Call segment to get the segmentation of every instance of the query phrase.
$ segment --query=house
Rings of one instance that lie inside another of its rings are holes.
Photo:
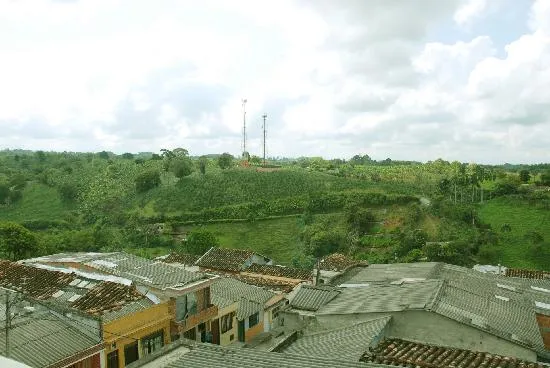
[[[105,331],[107,367],[121,367],[150,354],[166,344],[183,336],[190,339],[206,342],[212,334],[210,321],[218,315],[218,308],[211,303],[210,286],[215,276],[185,270],[163,262],[149,260],[120,252],[114,253],[84,253],[58,254],[26,260],[20,262],[34,267],[74,275],[74,287],[89,286],[85,280],[91,280],[90,284],[97,284],[97,280],[107,280],[115,283],[119,289],[124,286],[127,291],[117,290],[112,284],[108,290],[98,291],[103,298],[89,296],[91,301],[95,301],[97,306],[89,305],[79,300],[74,304],[90,313],[95,313],[94,308],[106,304],[117,296],[124,297],[119,303],[117,312],[101,312]]]
[[[100,330],[87,327],[87,324],[97,325],[97,321],[83,316],[79,322],[71,318],[67,318],[53,310],[39,304],[32,303],[32,299],[25,298],[20,294],[4,289],[0,304],[0,324],[6,325],[6,300],[9,300],[10,326],[8,335],[3,331],[0,335],[0,355],[9,357],[30,367],[39,368],[87,367],[92,368],[100,368],[104,350]],[[0,358],[0,367],[19,367]],[[8,337],[8,342],[6,345],[6,337]]]
[[[399,339],[390,338],[385,340],[365,353],[360,360],[364,362],[380,364],[388,364],[393,366],[408,367],[412,365],[419,368],[446,367],[466,367],[470,368],[493,367],[504,367],[515,368],[523,367],[542,368],[546,367],[545,365],[531,362],[507,356],[489,354],[485,352],[481,352],[426,344]]]
[[[275,291],[279,291],[288,293],[300,284],[304,283],[311,284],[313,276],[311,270],[307,270],[277,265],[269,265],[253,264],[239,274],[254,284],[267,287]],[[253,282],[256,278],[260,281]]]
[[[131,368],[208,368],[212,367],[223,368],[240,368],[244,367],[267,368],[332,368],[336,367],[343,368],[390,368],[390,365],[383,365],[326,358],[307,355],[301,355],[284,353],[260,351],[248,348],[239,348],[223,347],[207,344],[200,344],[184,342],[172,350],[161,356],[142,365],[136,365]]]
[[[199,267],[195,265],[196,261],[201,257],[196,255],[184,253],[171,253],[164,256],[157,257],[156,260],[157,260],[177,266],[189,271],[197,272],[199,271]]]
[[[358,261],[339,253],[334,253],[321,259],[315,267],[313,271],[314,278],[316,279],[315,284],[331,284],[350,271],[354,269],[368,266],[368,261]]]
[[[284,296],[243,282],[229,277],[221,277],[212,284],[212,299],[225,314],[217,316],[221,322],[228,319],[232,322],[226,322],[230,328],[224,328],[226,335],[221,337],[224,343],[236,341],[241,342],[248,342],[260,333],[270,331],[273,325],[277,323],[278,312],[284,304]]]
[[[201,271],[206,271],[215,270],[233,273],[238,273],[244,270],[253,264],[266,265],[270,265],[273,263],[271,259],[251,251],[246,250],[212,247],[194,263],[199,266]]]
[[[340,287],[302,287],[290,300],[290,309],[283,313],[286,325],[298,325],[316,324],[329,328],[336,328],[376,317],[392,316],[388,331],[389,337],[418,341],[420,337],[423,343],[508,356],[513,356],[530,361],[537,361],[537,358],[547,359],[548,355],[536,318],[537,308],[545,307],[550,290],[546,294],[540,287],[516,282],[493,274],[484,274],[467,268],[439,263],[417,263],[411,264],[370,265],[342,280]]]

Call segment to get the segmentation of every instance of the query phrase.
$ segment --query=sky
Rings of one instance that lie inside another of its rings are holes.
[[[383,159],[428,161],[439,158],[477,163],[550,163],[550,0],[222,0],[0,0],[0,148],[63,151],[159,152],[163,148],[185,147],[193,155],[228,152],[237,156],[242,151],[243,98],[246,98],[247,148],[252,155],[262,156],[262,115],[267,114],[267,156],[321,156],[327,158],[349,158],[356,154],[367,154],[378,161]]]

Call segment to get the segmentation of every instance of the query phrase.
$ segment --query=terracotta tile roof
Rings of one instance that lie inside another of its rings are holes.
[[[379,344],[376,348],[371,349],[362,356],[360,360],[364,362],[406,367],[412,366],[421,368],[452,367],[474,368],[481,367],[501,367],[505,368],[524,367],[543,368],[542,364],[520,360],[513,357],[506,357],[483,352],[476,352],[467,350],[423,344],[399,339],[387,339]]]
[[[512,268],[507,268],[505,272],[505,276],[512,277],[524,278],[533,279],[549,279],[550,281],[550,272],[537,270],[518,269]]]
[[[232,275],[233,278],[251,285],[262,287],[266,289],[276,291],[280,291],[288,293],[294,289],[299,282],[286,281],[254,276],[244,275]]]
[[[196,255],[191,254],[177,253],[170,253],[166,258],[162,259],[163,262],[168,263],[179,263],[187,265],[192,265],[201,257]]]
[[[244,269],[246,261],[257,253],[247,250],[223,248],[212,248],[195,263],[199,266],[204,268],[224,270],[237,272]]]
[[[132,302],[140,300],[144,298],[134,287],[111,282],[102,282],[94,287],[81,297],[71,304],[72,307],[93,315],[97,315],[107,311],[115,310],[119,309]]]
[[[283,277],[291,279],[302,280],[312,280],[312,270],[308,270],[296,268],[280,266],[276,265],[265,265],[253,264],[244,271],[250,273],[254,273],[272,276]]]
[[[75,275],[61,272],[46,270],[20,264],[8,261],[0,261],[0,286],[27,294],[37,299],[47,299],[62,288],[66,287],[75,279]]]
[[[350,267],[361,266],[368,266],[368,261],[361,261],[355,260],[344,255],[339,253],[334,253],[323,258],[320,262],[320,269],[328,271],[344,271]]]

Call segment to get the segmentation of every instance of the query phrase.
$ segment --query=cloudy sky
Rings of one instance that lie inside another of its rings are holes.
[[[229,152],[238,156],[241,149],[242,98],[247,98],[248,147],[251,154],[261,155],[261,115],[268,114],[268,155],[342,157],[366,153],[375,159],[454,160],[487,163],[520,162],[550,162],[550,0],[283,0],[271,1],[249,0],[0,0],[0,148],[20,148],[65,151],[157,152],[162,148],[187,147],[192,154]]]

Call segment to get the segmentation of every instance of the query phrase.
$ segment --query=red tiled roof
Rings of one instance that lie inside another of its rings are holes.
[[[232,271],[239,271],[243,269],[246,261],[256,253],[246,250],[223,248],[212,248],[199,259],[196,264],[201,267],[205,268]]]
[[[446,367],[461,367],[465,368],[498,367],[509,368],[522,367],[543,368],[543,365],[518,359],[513,357],[508,357],[492,354],[485,352],[476,352],[467,350],[423,344],[399,339],[387,339],[379,344],[376,348],[371,349],[362,356],[360,360],[364,362],[391,365],[405,367],[431,368]]]
[[[312,280],[312,270],[307,270],[289,267],[278,266],[274,265],[265,265],[253,264],[244,271],[245,272],[280,277],[299,280]]]
[[[220,271],[209,271],[210,273],[225,277],[232,278],[247,284],[256,286],[264,288],[269,290],[276,291],[281,291],[287,293],[293,290],[299,282],[286,281],[276,280],[259,276],[255,276],[238,274]]]
[[[167,257],[161,260],[166,263],[179,263],[187,265],[191,265],[195,263],[195,262],[201,257],[196,255],[190,254],[176,253],[172,253]]]
[[[114,310],[118,309],[131,302],[143,299],[143,296],[132,286],[128,286],[112,282],[105,281],[95,286],[80,298],[71,304],[72,307],[93,315],[101,314],[102,312]]]
[[[27,294],[37,299],[48,299],[55,293],[68,285],[75,279],[75,275],[56,271],[42,269],[13,262],[0,260],[0,286]]]
[[[518,269],[512,268],[507,268],[505,272],[505,276],[512,277],[524,278],[535,279],[550,279],[550,272],[537,270]]]
[[[344,271],[349,268],[357,266],[368,266],[368,261],[361,261],[355,260],[344,255],[339,253],[335,253],[330,255],[329,255],[324,258],[320,261],[320,269],[328,271]]]

